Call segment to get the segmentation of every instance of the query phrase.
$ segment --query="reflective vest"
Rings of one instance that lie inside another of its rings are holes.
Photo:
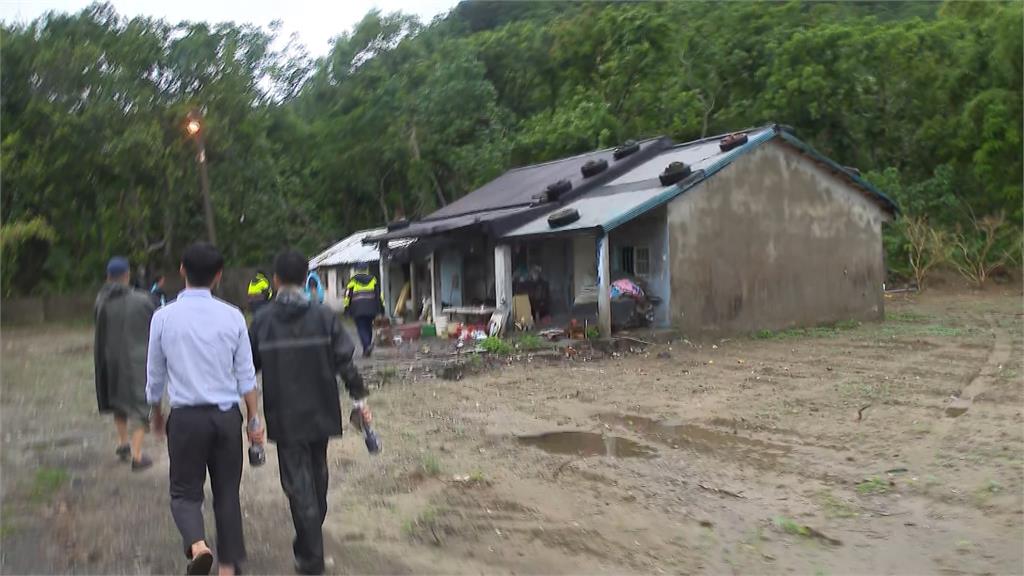
[[[378,288],[377,278],[373,276],[369,276],[369,281],[365,282],[359,280],[358,276],[368,276],[364,274],[357,274],[347,283],[345,296],[343,299],[343,306],[347,310],[353,305],[358,309],[352,309],[353,312],[358,314],[362,312],[376,314],[379,310],[376,303],[370,304],[375,298],[375,294]],[[383,301],[381,301],[379,306],[383,307]]]
[[[257,274],[255,278],[249,282],[247,293],[250,300],[257,299],[262,299],[271,300],[273,293],[270,283],[266,277],[261,274]]]

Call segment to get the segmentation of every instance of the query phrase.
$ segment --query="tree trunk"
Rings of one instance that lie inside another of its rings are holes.
[[[427,165],[427,170],[433,183],[437,199],[439,203],[442,207],[447,205],[447,201],[439,182],[432,168]],[[416,134],[416,128],[414,124],[410,131],[410,144],[412,151],[414,160],[418,162],[422,162],[420,150]]]

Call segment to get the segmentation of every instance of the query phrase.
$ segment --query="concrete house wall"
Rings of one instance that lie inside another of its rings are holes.
[[[828,323],[846,319],[871,320],[882,319],[884,270],[881,225],[889,216],[861,192],[820,165],[785,144],[772,141],[735,160],[716,175],[668,204],[669,256],[671,263],[671,323],[687,332],[735,333]]]
[[[657,327],[665,327],[670,324],[669,303],[671,299],[671,276],[668,240],[668,232],[666,224],[666,208],[660,207],[613,230],[609,235],[610,245],[610,270],[614,279],[621,273],[621,249],[625,246],[636,248],[643,247],[648,248],[650,253],[650,273],[641,277],[647,284],[652,295],[659,297],[662,301],[655,309],[655,323]]]

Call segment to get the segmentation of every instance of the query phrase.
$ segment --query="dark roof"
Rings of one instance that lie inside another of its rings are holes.
[[[660,137],[639,141],[639,151],[618,160],[613,159],[614,148],[603,149],[549,162],[512,169],[465,196],[404,228],[394,230],[368,240],[414,237],[439,233],[475,224],[481,224],[504,218],[520,212],[528,212],[536,203],[536,197],[545,191],[547,186],[564,179],[572,183],[573,189],[561,197],[566,200],[578,197],[596,187],[600,186],[625,173],[671,144],[669,138]],[[608,163],[608,170],[590,178],[582,178],[581,168],[587,161],[605,159]],[[557,204],[548,204],[548,209]]]
[[[718,150],[718,141],[726,135],[715,136],[673,146],[666,137],[640,141],[640,151],[615,162],[612,156],[614,149],[606,149],[545,163],[513,169],[462,198],[421,220],[379,236],[368,237],[365,242],[388,239],[422,237],[473,226],[483,227],[487,233],[498,236],[508,233],[519,235],[526,231],[520,228],[532,220],[581,199],[612,194],[625,183],[655,178],[669,161],[680,160],[692,166],[699,178],[689,178],[677,185],[652,187],[653,197],[626,211],[626,215],[610,219],[604,226],[618,226],[622,217],[632,218],[649,209],[652,203],[662,203],[704,179],[710,177],[742,154],[770,140],[779,138],[815,160],[826,165],[863,192],[889,213],[897,214],[900,210],[894,201],[850,169],[840,166],[795,137],[789,128],[776,124],[741,131],[750,137],[748,143],[727,153]],[[550,184],[563,179],[571,180],[573,188],[556,202],[537,203],[534,198]],[[584,180],[580,170],[587,160],[607,159],[610,168],[596,176]]]

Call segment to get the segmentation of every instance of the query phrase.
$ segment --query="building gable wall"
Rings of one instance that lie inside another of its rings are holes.
[[[881,226],[888,216],[859,190],[785,143],[773,141],[753,149],[706,181],[675,199],[668,205],[669,253],[671,264],[671,323],[689,333],[735,333],[823,324],[847,319],[868,320],[882,318],[884,269]]]

